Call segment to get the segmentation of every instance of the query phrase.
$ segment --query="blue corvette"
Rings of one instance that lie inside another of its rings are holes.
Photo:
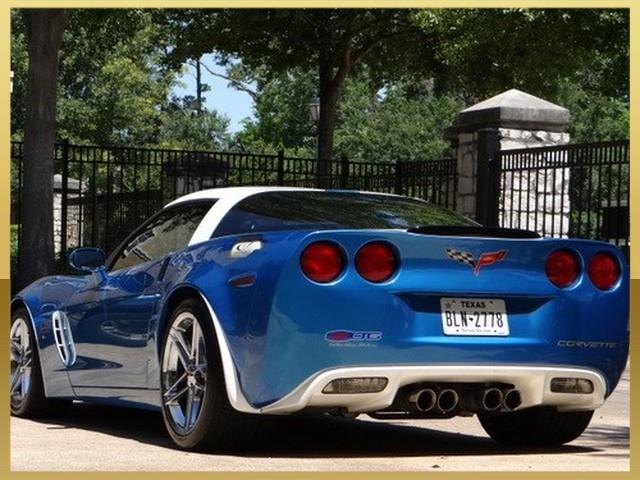
[[[585,430],[593,413],[614,390],[626,364],[629,340],[629,268],[618,250],[609,244],[584,240],[544,239],[529,231],[483,227],[463,217],[419,200],[384,194],[309,189],[240,187],[202,191],[175,200],[139,227],[106,259],[101,249],[79,248],[70,253],[69,262],[80,275],[45,277],[20,292],[11,302],[11,411],[18,416],[40,415],[78,400],[161,410],[168,432],[178,446],[188,449],[224,449],[243,441],[262,414],[290,414],[313,411],[349,415],[365,412],[379,419],[440,418],[476,414],[490,437],[506,445],[556,446],[575,439]]]

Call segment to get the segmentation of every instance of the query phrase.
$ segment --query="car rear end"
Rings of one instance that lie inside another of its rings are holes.
[[[262,350],[259,380],[249,392],[265,412],[286,413],[312,408],[375,412],[380,416],[412,413],[421,416],[449,416],[471,412],[506,411],[541,405],[554,406],[563,411],[594,410],[613,391],[625,366],[628,350],[629,286],[627,265],[617,248],[597,241],[531,238],[472,227],[466,233],[454,230],[430,233],[428,229],[400,230],[325,230],[304,235],[283,266],[274,289]],[[269,244],[269,236],[265,234],[265,249]]]

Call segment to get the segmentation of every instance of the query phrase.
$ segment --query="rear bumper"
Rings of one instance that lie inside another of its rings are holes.
[[[550,366],[431,365],[427,366],[399,365],[395,366],[367,366],[336,368],[324,370],[309,377],[290,393],[278,401],[261,408],[261,413],[278,414],[294,413],[308,407],[332,408],[341,407],[353,412],[375,412],[391,405],[399,388],[407,385],[424,382],[452,382],[469,383],[484,382],[513,384],[521,393],[522,403],[519,409],[540,405],[555,406],[564,411],[594,410],[604,403],[607,388],[605,378],[594,370],[582,368]],[[387,377],[388,385],[380,393],[338,394],[328,394],[322,393],[323,388],[332,380],[350,377]],[[594,392],[589,394],[565,393],[551,392],[550,384],[553,377],[576,377],[590,380],[594,386]]]

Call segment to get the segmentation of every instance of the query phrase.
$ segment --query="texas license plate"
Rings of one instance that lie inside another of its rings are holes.
[[[500,299],[458,298],[440,298],[443,331],[445,335],[488,336],[505,336],[509,335],[508,319],[504,300]]]

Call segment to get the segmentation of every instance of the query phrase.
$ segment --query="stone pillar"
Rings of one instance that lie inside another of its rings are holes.
[[[66,230],[67,244],[68,248],[79,246],[81,241],[79,237],[81,216],[80,207],[77,201],[80,194],[80,183],[77,179],[69,178],[67,181],[67,223]],[[54,250],[57,257],[61,252],[62,230],[62,176],[59,174],[54,174],[54,185],[53,206]]]
[[[460,112],[455,125],[446,131],[452,142],[457,160],[458,185],[456,204],[460,213],[483,222],[493,217],[487,210],[496,206],[485,203],[487,186],[479,169],[486,168],[491,158],[482,158],[494,149],[507,150],[569,144],[569,135],[566,131],[569,119],[569,110],[529,94],[512,89],[468,108]],[[529,228],[541,231],[546,222],[546,230],[550,230],[548,223],[556,217],[554,231],[563,236],[568,232],[569,196],[568,168],[564,173],[563,185],[550,184],[554,176],[542,169],[537,177],[520,172],[503,172],[498,185],[501,205],[505,206],[493,219],[503,227],[524,228],[527,218],[532,213],[505,211],[511,204],[511,196],[516,195],[514,203],[522,205],[527,195],[537,199],[546,192],[557,197],[553,202],[529,202],[538,206],[537,223],[534,227],[529,219]],[[543,205],[555,205],[558,212],[561,201],[565,213],[561,218],[549,210],[543,212]],[[495,146],[480,144],[488,141],[497,142]],[[556,178],[563,177],[556,168]]]
[[[477,144],[478,136],[477,132],[461,132],[457,135],[458,143],[456,151],[457,168],[458,186],[457,191],[456,206],[458,212],[471,218],[476,218],[476,202],[477,174],[478,170],[477,166]]]

